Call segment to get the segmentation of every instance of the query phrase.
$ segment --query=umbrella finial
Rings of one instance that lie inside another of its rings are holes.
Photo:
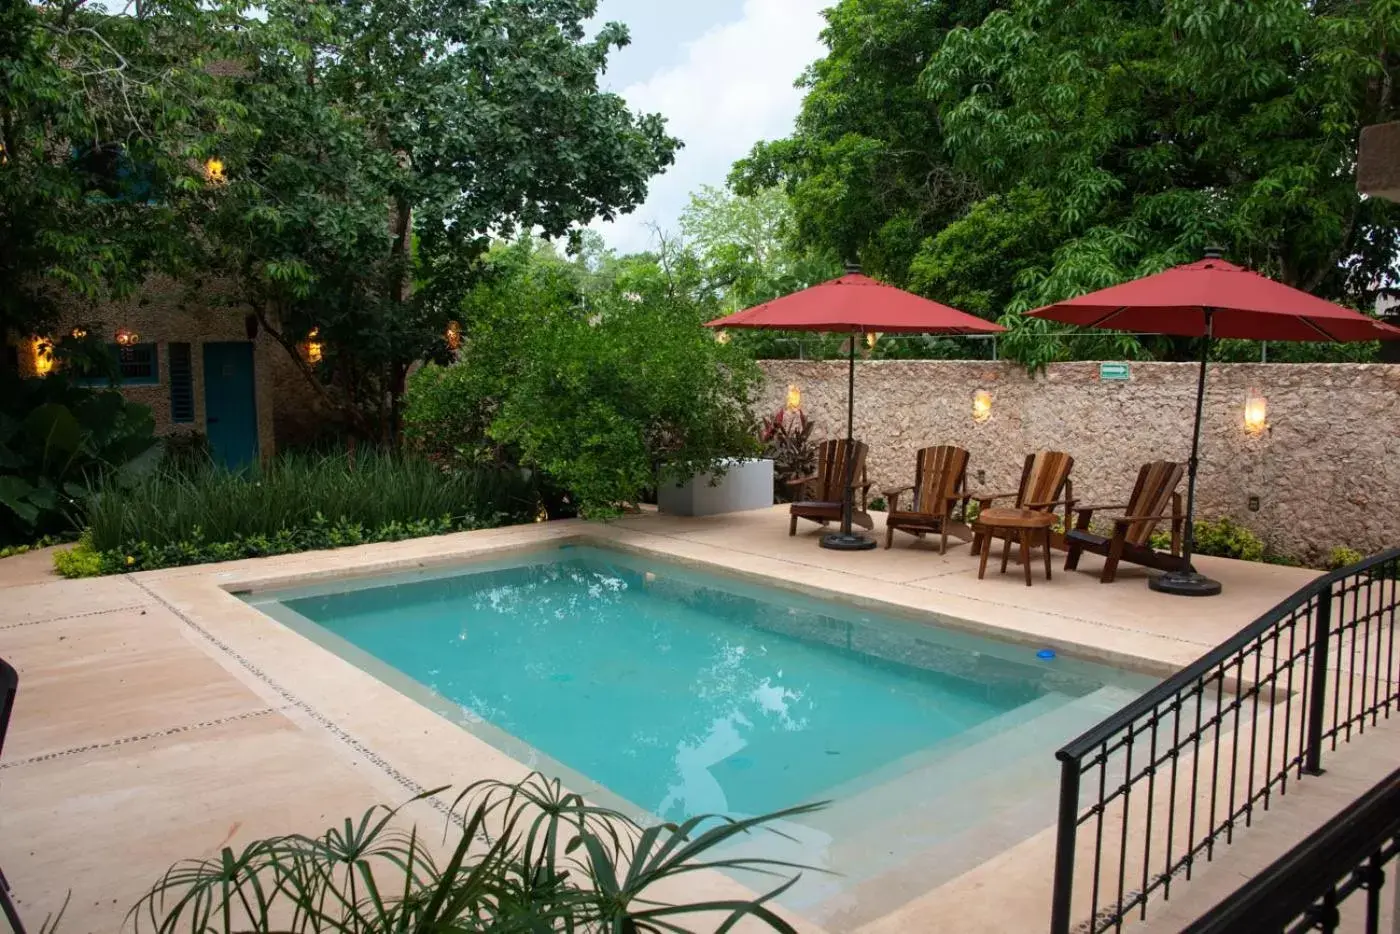
[[[857,262],[848,261],[844,263],[844,270],[846,274],[860,274],[862,270],[861,265]]]
[[[1224,258],[1224,251],[1222,247],[1214,245],[1209,245],[1204,248],[1203,255],[1203,259],[1214,259],[1218,260]]]

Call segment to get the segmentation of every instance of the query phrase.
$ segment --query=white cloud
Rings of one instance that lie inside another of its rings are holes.
[[[634,111],[662,113],[667,119],[669,132],[686,143],[667,173],[652,180],[647,201],[636,210],[612,223],[595,224],[611,246],[623,253],[645,249],[652,243],[652,223],[671,231],[691,192],[703,184],[722,184],[733,162],[760,140],[788,135],[803,95],[793,84],[805,67],[825,52],[818,37],[824,23],[820,13],[832,0],[745,0],[740,19],[712,28],[686,46],[684,62],[660,70],[620,91]]]

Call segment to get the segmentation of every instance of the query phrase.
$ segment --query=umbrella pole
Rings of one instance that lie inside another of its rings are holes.
[[[849,337],[848,378],[847,462],[842,505],[840,532],[823,536],[820,543],[822,547],[838,550],[868,550],[876,547],[876,541],[852,532],[855,467],[853,427],[854,407],[855,345],[861,331],[853,331]]]
[[[1192,563],[1195,542],[1194,523],[1195,494],[1199,459],[1199,447],[1203,416],[1203,408],[1207,366],[1213,341],[1212,328],[1212,309],[1205,309],[1205,335],[1202,340],[1191,451],[1188,467],[1188,485],[1185,521],[1186,525],[1183,546],[1183,570],[1170,571],[1149,580],[1149,588],[1160,592],[1190,596],[1207,596],[1220,594],[1222,587],[1220,583],[1197,572]]]

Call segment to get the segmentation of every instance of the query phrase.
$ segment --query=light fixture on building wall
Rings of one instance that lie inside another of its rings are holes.
[[[33,367],[35,375],[41,377],[45,376],[53,370],[55,364],[53,343],[48,337],[36,336],[32,339]]]
[[[323,346],[319,339],[319,327],[314,327],[307,333],[307,338],[302,347],[304,360],[309,366],[314,366],[321,362],[323,355]]]
[[[80,340],[84,338],[88,335],[88,331],[83,326],[76,326],[71,330],[70,334],[72,338]]]
[[[207,181],[211,184],[220,185],[226,182],[224,162],[217,157],[211,157],[203,163],[204,173]]]
[[[121,347],[131,347],[140,342],[140,335],[135,331],[129,328],[123,327],[119,327],[115,333],[114,338],[115,342]]]
[[[444,338],[449,350],[455,353],[460,349],[462,342],[462,336],[460,324],[454,320],[448,322],[444,334]]]
[[[1262,434],[1268,427],[1267,416],[1267,400],[1255,390],[1251,388],[1246,395],[1244,414],[1244,424],[1246,432],[1252,435]]]
[[[987,390],[978,390],[973,394],[972,411],[972,416],[975,422],[981,423],[985,422],[990,418],[992,410],[992,396]]]
[[[882,336],[880,332],[866,332],[866,341],[868,348],[873,350],[878,340]]]
[[[800,389],[795,385],[789,385],[787,390],[785,406],[788,411],[797,411],[801,406],[801,402],[802,398]]]

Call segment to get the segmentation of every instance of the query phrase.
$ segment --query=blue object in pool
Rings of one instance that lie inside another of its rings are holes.
[[[1038,658],[1044,660],[1048,660],[1056,658],[1056,654],[1054,650],[1047,648],[1043,648],[1036,653]]]

